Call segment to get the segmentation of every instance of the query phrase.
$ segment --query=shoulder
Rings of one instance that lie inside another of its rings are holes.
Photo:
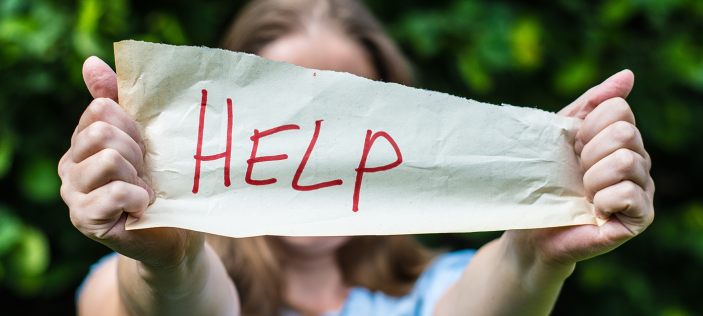
[[[418,299],[419,310],[417,315],[431,315],[436,304],[449,287],[450,287],[460,279],[466,267],[475,254],[475,250],[463,250],[444,254],[437,258],[423,273],[418,280],[412,292]]]
[[[340,316],[351,315],[375,315],[398,316],[427,316],[431,315],[435,305],[439,299],[449,287],[458,281],[474,254],[475,250],[463,250],[444,254],[438,257],[429,265],[418,279],[415,285],[410,293],[400,298],[388,296],[381,292],[372,292],[363,288],[353,288],[350,293]]]
[[[474,250],[462,250],[441,255],[432,262],[419,278],[415,288],[423,286],[425,282],[434,283],[440,283],[444,279],[451,278],[455,276],[458,278],[461,274],[466,266],[473,257],[476,251]]]
[[[124,308],[119,299],[119,295],[117,275],[117,269],[119,256],[116,252],[102,258],[99,262],[92,266],[88,275],[77,291],[76,299],[77,303],[77,315],[128,315],[128,313]]]

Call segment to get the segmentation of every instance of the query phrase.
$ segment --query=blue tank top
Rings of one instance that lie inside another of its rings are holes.
[[[463,250],[442,255],[435,260],[420,276],[410,293],[402,297],[394,297],[388,296],[381,292],[372,292],[367,289],[359,287],[353,287],[350,291],[344,305],[340,311],[322,314],[324,316],[431,316],[438,301],[448,288],[458,281],[475,253],[475,250]],[[282,316],[299,316],[293,311],[281,311]]]

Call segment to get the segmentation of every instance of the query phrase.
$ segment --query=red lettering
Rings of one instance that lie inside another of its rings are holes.
[[[357,172],[353,198],[353,205],[352,210],[357,213],[358,209],[359,195],[364,172],[365,173],[370,173],[384,171],[392,169],[398,166],[402,163],[402,156],[398,146],[392,138],[385,132],[378,132],[372,135],[372,131],[368,129],[366,136],[362,157],[358,168],[354,170]],[[390,164],[383,166],[371,168],[366,168],[366,161],[370,150],[377,137],[383,137],[391,144],[394,149],[397,156],[397,160]]]
[[[312,185],[299,185],[298,183],[301,175],[305,167],[318,138],[321,126],[322,119],[315,122],[316,124],[315,130],[312,139],[308,148],[295,174],[292,182],[292,186],[295,190],[304,191],[310,191],[319,189],[331,186],[340,185],[343,183],[341,179],[329,181]]]
[[[227,188],[231,185],[230,178],[231,145],[232,137],[232,123],[233,119],[232,110],[232,103],[231,99],[227,98],[228,118],[226,148],[225,152],[216,155],[202,156],[202,146],[204,127],[205,114],[207,101],[207,90],[203,89],[202,94],[197,145],[196,154],[194,157],[196,161],[195,170],[194,183],[192,191],[195,195],[199,189],[200,169],[202,161],[211,161],[223,158],[225,159],[224,176],[224,184]]]
[[[250,139],[253,141],[253,145],[251,155],[247,162],[248,166],[245,178],[246,183],[253,185],[265,185],[272,184],[278,181],[274,178],[263,180],[255,180],[251,179],[254,164],[261,162],[283,160],[289,158],[286,154],[271,156],[256,157],[256,153],[258,148],[258,143],[260,138],[276,133],[287,130],[300,129],[298,125],[284,125],[261,132],[255,129],[254,134]]]

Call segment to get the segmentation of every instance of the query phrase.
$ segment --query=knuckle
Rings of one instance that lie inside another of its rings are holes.
[[[107,99],[103,98],[97,98],[92,101],[86,110],[84,115],[85,115],[94,120],[98,120],[107,114],[109,110],[110,105]]]
[[[620,97],[615,97],[607,100],[606,102],[608,106],[608,111],[622,118],[628,116],[627,112],[630,112],[631,110],[626,100]]]
[[[69,217],[71,222],[75,228],[84,233],[85,233],[86,229],[85,228],[86,224],[85,215],[83,210],[87,209],[85,201],[80,201],[83,199],[79,198],[76,202],[69,206]]]
[[[102,121],[96,121],[87,128],[85,132],[88,140],[94,143],[103,143],[112,137],[113,132],[109,124]]]
[[[58,165],[57,171],[60,178],[63,180],[64,176],[65,178],[67,163],[66,165],[65,156],[64,154],[64,158],[62,158]]]
[[[630,107],[626,100],[621,97],[616,97],[611,99],[613,103],[613,108],[621,113],[625,112],[630,111]]]
[[[621,120],[630,122],[634,124],[635,120],[634,115],[629,104],[628,104],[626,100],[620,97],[616,97],[618,98],[614,98],[613,110],[615,113]]]
[[[108,194],[113,204],[116,209],[125,209],[128,203],[129,199],[131,195],[131,190],[130,185],[126,183],[121,181],[115,181],[108,190]]]
[[[638,135],[638,131],[636,127],[628,122],[622,121],[617,122],[613,123],[613,134],[616,140],[622,144],[628,144],[636,140]]]
[[[635,156],[635,153],[627,149],[619,149],[614,153],[616,164],[616,168],[626,173],[635,169],[637,160]]]
[[[653,207],[649,207],[649,211],[647,213],[647,225],[651,224],[653,221],[655,217],[655,211]]]
[[[139,178],[138,174],[135,168],[130,166],[130,168],[128,168],[129,176],[129,182],[133,184],[138,184]]]
[[[620,199],[622,199],[626,204],[631,205],[633,204],[637,196],[637,192],[638,190],[637,185],[630,181],[625,181],[621,187],[619,191]]]
[[[66,183],[62,183],[62,184],[60,187],[60,195],[63,201],[69,204],[69,200],[68,199],[70,191],[70,190],[67,184]]]
[[[106,148],[100,152],[99,160],[102,169],[105,174],[110,176],[113,179],[117,179],[136,184],[137,182],[138,174],[135,168],[116,150],[110,148]]]
[[[99,160],[102,167],[105,170],[112,173],[116,173],[120,169],[123,162],[123,158],[120,153],[113,149],[107,148],[100,152]]]

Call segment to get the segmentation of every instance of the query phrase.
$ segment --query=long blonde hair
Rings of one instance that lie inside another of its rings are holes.
[[[310,23],[323,23],[332,24],[368,51],[382,81],[412,85],[412,77],[405,59],[387,36],[380,25],[361,4],[353,0],[255,0],[247,5],[235,20],[223,40],[221,48],[255,54],[267,44],[283,36],[297,32],[303,32]],[[399,296],[408,292],[433,256],[431,252],[422,247],[412,236],[355,236],[337,251],[337,261],[341,269],[345,283],[352,286],[361,286],[373,291],[380,291],[392,296]],[[282,305],[282,275],[281,244],[275,237],[267,236],[237,239],[208,235],[207,240],[220,256],[237,287],[241,303],[243,315],[250,316],[276,315]]]

